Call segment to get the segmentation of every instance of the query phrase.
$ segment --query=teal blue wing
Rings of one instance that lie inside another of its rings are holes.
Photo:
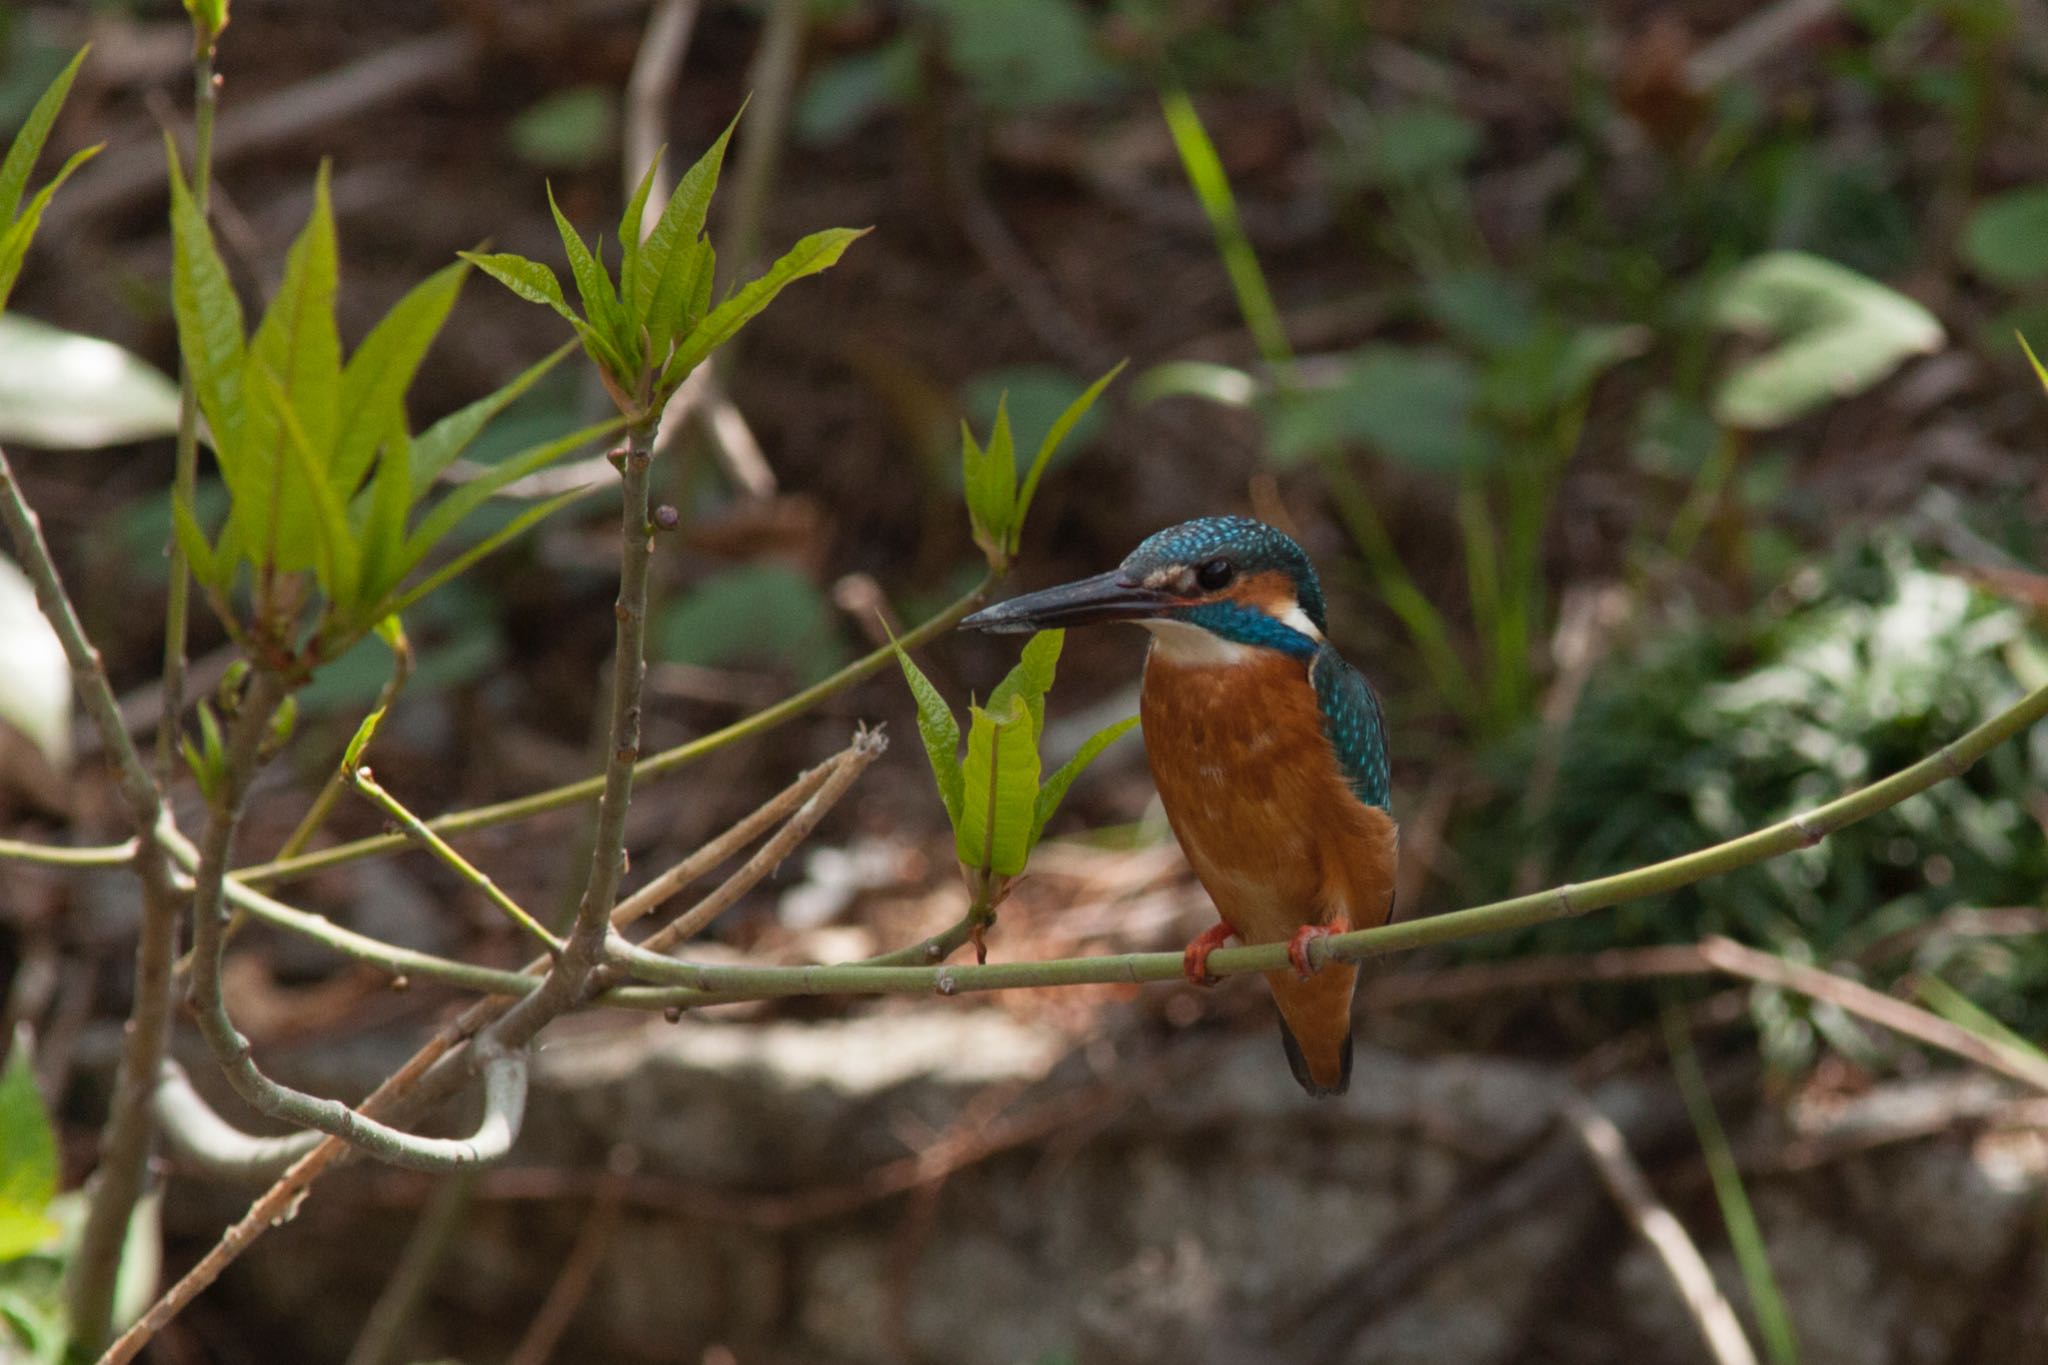
[[[1385,725],[1377,697],[1365,678],[1327,645],[1322,646],[1311,661],[1310,678],[1316,693],[1324,734],[1334,748],[1340,769],[1352,790],[1364,804],[1386,809],[1390,799],[1390,777]]]

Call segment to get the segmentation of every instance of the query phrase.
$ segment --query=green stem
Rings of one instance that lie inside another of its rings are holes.
[[[824,700],[860,682],[894,661],[895,644],[877,649],[820,682],[738,722],[640,761],[633,769],[634,780],[643,781],[667,775],[721,749],[763,733],[809,711]],[[607,785],[607,775],[600,775],[516,799],[443,816],[427,822],[427,827],[444,836],[487,828],[574,806],[601,796]],[[237,879],[251,885],[277,882],[365,858],[387,854],[410,846],[404,834],[375,836],[292,858],[278,859],[236,870]],[[944,633],[984,603],[996,579],[991,573],[969,592],[900,639],[902,649],[913,649]]]
[[[1309,947],[1311,962],[1349,961],[1530,926],[1655,896],[1818,843],[1830,833],[1882,811],[1963,772],[1991,749],[2048,716],[2048,686],[2043,686],[1942,749],[1897,773],[1792,818],[1706,849],[1629,871],[1459,911],[1316,940]],[[641,1008],[687,1007],[722,1000],[829,994],[926,993],[952,994],[1027,987],[1173,980],[1183,974],[1179,953],[1141,953],[1050,961],[931,967],[856,964],[804,967],[713,967],[665,960],[659,971],[670,987],[626,987],[610,993],[609,1002]],[[1286,944],[1218,950],[1209,960],[1211,971],[1222,976],[1286,967]]]
[[[50,866],[78,868],[101,868],[122,866],[132,861],[138,852],[138,843],[134,839],[115,845],[70,847],[46,845],[33,842],[0,839],[0,861],[18,861]]]
[[[493,879],[472,864],[431,830],[376,781],[368,767],[358,766],[346,771],[345,778],[356,790],[381,809],[411,837],[420,843],[465,881],[476,888],[519,927],[539,940],[551,954],[560,954],[564,944],[498,886]]]

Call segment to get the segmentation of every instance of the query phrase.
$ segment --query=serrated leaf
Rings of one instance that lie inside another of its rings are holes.
[[[636,281],[636,314],[647,321],[659,347],[675,329],[666,333],[652,321],[663,316],[679,316],[693,294],[689,278],[696,266],[693,250],[703,232],[710,202],[716,187],[726,149],[741,115],[737,113],[715,142],[681,178],[645,241],[645,264]]]
[[[646,204],[665,151],[664,147],[657,148],[628,202],[619,222],[617,235],[621,246],[620,295],[630,323],[643,325],[647,320],[642,292],[638,282],[642,266],[643,229]],[[645,292],[651,297],[651,288]]]
[[[956,829],[956,851],[963,865],[985,869],[1000,877],[1021,875],[1030,851],[1040,766],[1027,708],[1021,698],[1012,698],[1006,711],[996,712],[973,706],[963,773],[963,811]]]
[[[243,420],[242,375],[246,336],[241,305],[213,241],[211,231],[185,183],[175,148],[167,136],[174,248],[173,301],[182,359],[193,383],[226,482],[237,498],[252,496],[241,451],[240,434]]]
[[[1032,842],[1035,846],[1051,816],[1055,813],[1075,779],[1105,750],[1137,725],[1140,718],[1134,715],[1104,728],[1089,738],[1070,759],[1046,779],[1039,791],[1035,802]]]
[[[18,314],[0,314],[0,441],[16,440],[49,449],[91,449],[171,434],[178,421],[177,385],[138,357],[112,342],[59,329]]]
[[[57,1187],[57,1155],[55,1135],[34,1080],[26,1026],[17,1026],[5,1069],[0,1071],[0,1264],[33,1250],[58,1231],[46,1214]]]
[[[465,251],[456,253],[461,259],[474,265],[524,299],[549,306],[565,319],[576,321],[576,313],[570,308],[555,273],[545,264],[511,253],[482,253]]]
[[[619,299],[608,273],[557,205],[551,185],[547,187],[548,204],[564,248],[583,307],[584,320],[618,349],[622,339]]]
[[[416,500],[423,495],[442,471],[466,450],[486,426],[577,347],[575,342],[566,343],[492,393],[440,419],[412,440],[411,495]]]
[[[268,380],[260,379],[271,402],[250,402],[246,413],[242,455],[258,478],[267,478],[276,497],[255,505],[238,504],[236,514],[267,514],[269,521],[243,522],[251,543],[271,545],[274,563],[288,571],[313,567],[313,546],[308,534],[325,513],[314,503],[315,488],[326,488],[339,423],[341,379],[340,341],[334,313],[338,282],[338,256],[329,189],[329,166],[323,161],[316,176],[313,209],[288,252],[282,283],[251,339],[244,365],[246,387],[252,376],[269,376],[280,387],[268,394]],[[314,478],[294,477],[288,445],[297,439]],[[298,436],[287,436],[282,425],[287,414]]]
[[[1011,522],[1008,549],[1013,555],[1018,550],[1026,517],[1042,475],[1053,455],[1077,423],[1086,415],[1102,392],[1129,363],[1127,359],[1120,361],[1092,384],[1066,408],[1047,431],[1017,494]]]
[[[793,281],[823,271],[837,262],[851,243],[869,230],[836,228],[806,236],[762,275],[709,312],[681,345],[661,374],[662,393],[671,393],[698,363],[727,341]]]
[[[892,645],[916,706],[919,732],[934,779],[950,823],[957,831],[962,815],[962,769],[959,755],[960,731],[957,720],[936,688],[900,645],[895,645],[892,636]]]
[[[1012,697],[1020,698],[1026,706],[1031,722],[1031,732],[1034,745],[1042,734],[1045,698],[1053,684],[1064,639],[1064,630],[1037,631],[1022,648],[1019,661],[991,692],[987,702],[988,709],[1001,714]]]
[[[0,236],[0,308],[4,308],[39,226],[40,220],[52,197],[77,169],[101,149],[97,144],[74,153],[47,184],[33,197],[19,219]]]
[[[1722,383],[1713,403],[1716,418],[1725,425],[1756,430],[1785,424],[1827,403],[1868,390],[1910,356],[1939,350],[1945,339],[1940,322],[1921,304],[1849,268],[1806,253],[1783,250],[1762,256],[1737,272],[1720,293],[1714,309],[1714,322],[1725,329],[1771,337],[1775,344],[1763,354],[1736,367]]]
[[[10,225],[14,220],[34,164],[39,157],[89,47],[82,47],[43,91],[12,141],[4,161],[0,161],[0,225]]]
[[[367,471],[380,443],[394,427],[403,430],[405,397],[426,353],[452,309],[468,269],[466,263],[444,267],[408,291],[373,328],[348,361],[341,374],[340,409],[346,417],[337,438],[331,466],[332,486],[345,498],[352,495]]]
[[[600,485],[590,484],[563,493],[527,508],[496,532],[468,549],[412,588],[378,606],[379,614],[397,614],[409,609],[412,605],[558,510],[594,491]]]

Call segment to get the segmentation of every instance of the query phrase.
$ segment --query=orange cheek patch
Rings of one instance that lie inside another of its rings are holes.
[[[1296,602],[1294,587],[1287,574],[1277,571],[1266,571],[1247,576],[1234,585],[1224,596],[1228,599],[1247,605],[1276,618],[1282,617]]]

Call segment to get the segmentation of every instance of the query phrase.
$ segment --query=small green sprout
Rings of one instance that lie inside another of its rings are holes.
[[[1000,402],[987,446],[978,445],[966,422],[962,422],[963,484],[974,539],[995,572],[1005,571],[1020,547],[1024,522],[1041,477],[1056,450],[1128,361],[1120,361],[1069,404],[1048,430],[1027,472],[1020,481],[1017,473],[1013,438],[1007,411],[1007,394]]]

